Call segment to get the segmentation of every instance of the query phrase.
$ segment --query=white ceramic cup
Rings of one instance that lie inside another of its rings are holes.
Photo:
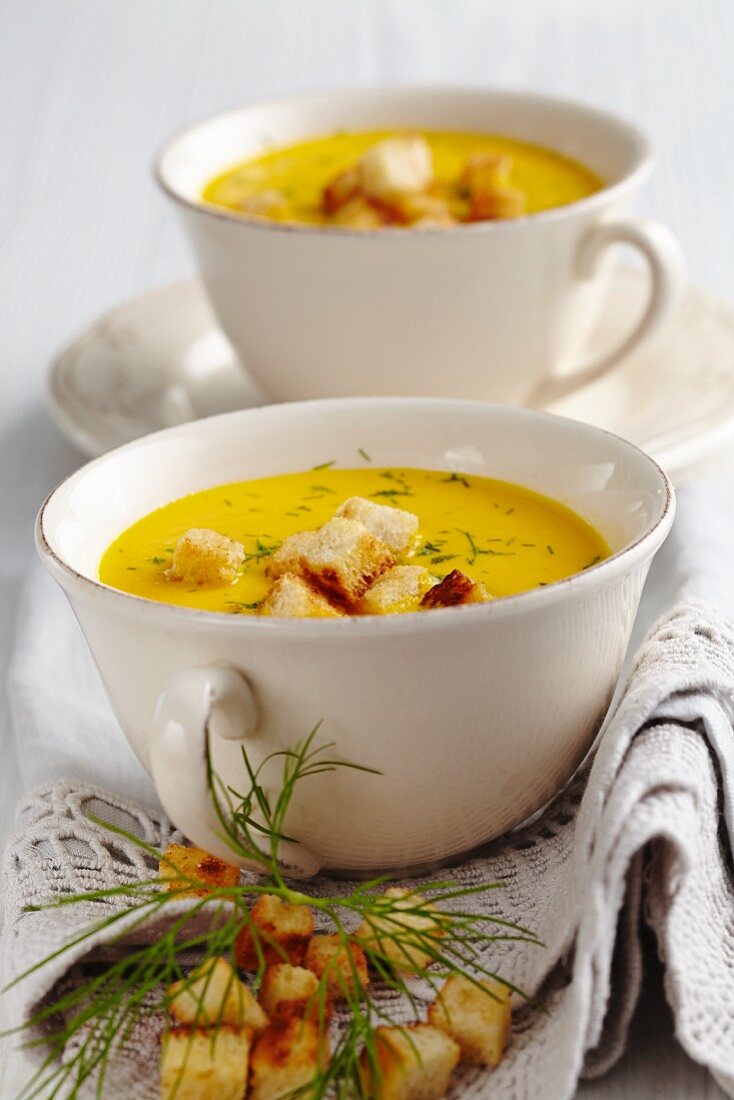
[[[243,107],[194,126],[168,143],[157,161],[157,178],[179,209],[216,316],[243,363],[270,397],[279,400],[374,394],[455,396],[518,404],[546,404],[601,376],[652,333],[669,313],[684,280],[681,251],[667,228],[629,216],[628,205],[652,167],[650,147],[638,130],[604,112],[538,95],[463,88],[405,88],[356,90]],[[453,129],[504,134],[548,146],[584,163],[602,177],[606,187],[584,200],[513,221],[477,223],[445,229],[383,229],[365,232],[340,228],[290,225],[245,217],[201,201],[202,189],[213,175],[268,148],[340,129]],[[632,245],[650,269],[650,294],[644,314],[619,344],[588,362],[583,349],[605,303],[616,244]]]
[[[627,442],[588,426],[546,414],[467,402],[433,399],[372,398],[270,406],[199,421],[141,439],[83,467],[53,492],[38,516],[37,541],[44,563],[68,594],[130,745],[153,777],[167,814],[196,843],[229,859],[207,787],[206,744],[216,772],[237,791],[246,788],[242,744],[257,765],[267,754],[302,741],[320,720],[320,742],[335,742],[331,756],[379,770],[380,776],[344,769],[307,779],[297,791],[285,830],[300,843],[287,845],[283,853],[292,873],[305,876],[320,868],[355,872],[425,866],[454,857],[520,823],[549,800],[570,777],[594,740],[615,688],[647,570],[672,523],[674,506],[670,483],[655,462]],[[610,558],[564,581],[485,604],[401,615],[319,620],[291,620],[209,613],[144,600],[99,583],[98,562],[110,542],[133,521],[174,498],[227,481],[306,469],[331,458],[345,468],[361,462],[359,445],[379,464],[463,471],[511,480],[562,500],[597,526],[614,550]],[[281,763],[266,770],[264,784],[276,796]]]

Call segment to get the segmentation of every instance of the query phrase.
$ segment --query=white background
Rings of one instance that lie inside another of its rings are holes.
[[[378,82],[463,82],[539,90],[579,98],[625,115],[651,134],[658,152],[658,168],[644,196],[643,209],[668,223],[687,249],[691,280],[732,303],[734,291],[734,0],[116,0],[0,0],[0,618],[0,665],[8,658],[19,585],[32,550],[32,520],[44,494],[80,460],[52,426],[43,409],[44,380],[55,350],[104,309],[133,294],[192,272],[193,266],[172,215],[152,183],[149,167],[153,152],[174,129],[224,107],[293,90]],[[661,995],[652,987],[635,1022],[633,1048],[621,1066],[603,1082],[581,1088],[585,1100],[716,1098],[724,1095],[674,1047]],[[0,730],[0,826],[7,825],[17,792],[6,724]],[[17,1095],[8,1082],[4,1096]]]

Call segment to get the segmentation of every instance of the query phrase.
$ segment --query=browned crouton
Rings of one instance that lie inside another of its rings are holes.
[[[445,982],[436,1000],[429,1010],[429,1022],[444,1031],[458,1043],[461,1049],[462,1061],[493,1066],[499,1065],[510,1032],[511,1020],[510,990],[500,982],[482,979],[480,988],[462,975],[454,975]]]
[[[424,567],[407,565],[396,567],[384,574],[372,585],[360,602],[359,609],[362,614],[388,614],[408,612],[418,609],[425,593],[436,584],[436,580]]]
[[[363,1078],[369,1095],[376,1100],[440,1100],[445,1096],[451,1075],[459,1060],[460,1052],[458,1044],[442,1031],[427,1024],[413,1024],[406,1027],[376,1028],[375,1041],[377,1066],[373,1064],[367,1052],[363,1052],[361,1062]]]
[[[381,228],[388,223],[378,208],[362,196],[357,195],[338,209],[333,216],[333,223],[343,227],[361,230],[368,230]]]
[[[344,612],[332,603],[305,578],[286,573],[279,577],[271,587],[258,610],[261,615],[290,618],[333,617],[343,616]]]
[[[397,195],[391,198],[385,205],[392,220],[404,225],[432,225],[445,227],[456,223],[446,199],[438,195],[424,191],[411,194]]]
[[[395,136],[381,141],[367,149],[360,160],[359,172],[362,189],[365,195],[376,200],[383,200],[395,195],[423,191],[433,180],[433,166],[431,150],[424,137],[416,134]]]
[[[519,190],[508,187],[504,187],[475,192],[470,199],[470,206],[469,219],[473,221],[492,220],[506,220],[520,217],[525,213],[526,205],[525,195]]]
[[[359,194],[361,186],[359,172],[356,167],[344,170],[333,178],[325,187],[322,194],[322,204],[325,212],[331,215]]]
[[[159,863],[159,873],[161,878],[165,880],[165,890],[178,892],[184,897],[204,897],[214,889],[238,885],[240,877],[240,869],[227,863],[199,848],[171,844],[166,849]]]
[[[320,979],[326,974],[326,984],[328,992],[333,1000],[346,999],[347,995],[358,993],[369,985],[369,978],[364,950],[357,944],[352,942],[345,946],[337,934],[315,935],[310,942],[305,956],[305,966]]]
[[[420,606],[427,609],[449,607],[465,604],[486,602],[490,598],[484,586],[480,583],[475,582],[458,570],[454,570],[434,587],[428,590],[421,600]]]
[[[262,1031],[268,1024],[268,1018],[248,987],[240,981],[235,971],[223,957],[208,959],[190,974],[186,980],[173,983],[168,988],[170,1014],[177,1023],[198,1027],[214,1027],[224,1024],[240,1027],[249,1027],[254,1031]]]
[[[340,603],[353,604],[359,600],[374,581],[394,564],[393,556],[385,543],[374,537],[362,523],[337,516],[330,520],[319,530],[317,539],[308,549],[303,558],[305,568],[310,577],[326,592]]]
[[[307,1014],[314,1019],[318,1019],[321,1013],[329,1016],[330,1006],[326,998],[322,1006],[319,991],[319,979],[311,969],[284,963],[279,963],[268,968],[265,973],[259,995],[260,1003],[272,1021],[287,1016],[303,1016]]]
[[[318,1071],[326,1064],[329,1056],[328,1036],[315,1020],[286,1017],[277,1021],[262,1033],[255,1045],[251,1059],[251,1080],[249,1100],[277,1100],[309,1085]]]
[[[252,1032],[246,1028],[239,1029],[224,1025],[212,1031],[173,1028],[163,1035],[160,1068],[161,1100],[211,1100],[244,1100],[248,1073],[248,1062]]]
[[[237,203],[237,207],[242,213],[257,217],[273,218],[284,217],[288,211],[287,199],[284,193],[276,188],[272,188],[261,192],[256,192],[246,195]]]
[[[460,184],[468,189],[470,195],[477,191],[484,191],[508,186],[513,163],[512,158],[505,154],[486,151],[473,154],[468,157],[460,179]]]
[[[293,905],[273,895],[260,895],[250,911],[251,919],[260,931],[260,944],[267,964],[271,965],[287,961],[296,967],[302,963],[314,926],[312,909],[305,905]],[[245,970],[257,970],[260,963],[250,926],[245,926],[238,935],[235,946],[235,954],[238,967]]]
[[[418,531],[419,521],[418,517],[412,513],[389,505],[378,504],[361,497],[351,497],[344,501],[336,511],[335,516],[357,521],[364,525],[370,533],[382,542],[396,555],[404,555],[411,549]]]
[[[393,963],[396,968],[409,970],[422,969],[433,961],[429,948],[438,946],[438,942],[445,934],[445,929],[430,913],[438,911],[422,895],[401,887],[392,887],[385,891],[385,898],[395,899],[395,903],[385,915],[376,915],[362,922],[356,934],[361,941],[372,946]],[[388,932],[389,936],[381,935],[381,932]]]
[[[245,559],[245,551],[240,543],[213,530],[205,528],[190,528],[175,544],[171,565],[166,574],[173,581],[184,581],[190,584],[228,584],[234,581]]]
[[[304,571],[303,564],[303,555],[317,537],[317,531],[302,531],[287,537],[279,547],[266,560],[265,573],[274,580],[284,574],[302,575]]]

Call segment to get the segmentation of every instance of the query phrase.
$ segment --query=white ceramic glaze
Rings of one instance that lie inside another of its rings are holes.
[[[122,304],[96,322],[58,356],[49,375],[49,408],[60,429],[87,457],[95,457],[143,435],[193,419],[261,404],[264,400],[219,329],[199,280],[189,280],[156,289]],[[617,370],[559,402],[552,411],[617,433],[649,452],[677,484],[691,476],[704,461],[734,439],[734,313],[728,306],[689,286],[669,322],[644,346],[626,357]],[[641,313],[647,291],[645,272],[622,266],[615,271],[603,322],[591,339],[594,352],[617,342]]]
[[[360,89],[245,107],[196,125],[171,141],[157,161],[157,176],[167,194],[176,201],[219,323],[259,384],[276,400],[367,394],[420,394],[485,399],[507,403],[546,404],[606,372],[661,324],[683,284],[683,262],[675,239],[660,225],[630,218],[626,210],[652,164],[648,143],[636,129],[603,112],[538,95],[465,88]],[[607,187],[583,201],[513,221],[480,223],[448,229],[385,229],[363,232],[330,227],[288,225],[243,217],[200,200],[203,187],[214,174],[271,146],[337,130],[393,128],[491,131],[546,145],[586,163],[602,177]],[[587,339],[607,296],[615,243],[631,245],[641,253],[650,268],[650,294],[642,318],[611,347],[587,360]]]
[[[599,430],[547,414],[451,400],[376,398],[338,400],[263,407],[188,424],[139,440],[85,466],[54,491],[40,513],[36,538],[44,562],[71,600],[130,745],[154,777],[167,810],[195,843],[222,852],[206,801],[205,732],[208,727],[214,769],[238,790],[245,782],[240,750],[243,738],[256,762],[270,751],[299,742],[321,720],[320,736],[340,758],[380,770],[379,776],[344,769],[303,782],[286,828],[301,843],[286,855],[296,873],[311,874],[316,867],[353,870],[428,865],[457,855],[521,822],[557,792],[587,752],[615,688],[648,565],[672,525],[674,506],[669,481],[653,461],[630,444]],[[97,580],[99,557],[112,539],[138,517],[176,497],[226,481],[308,468],[333,458],[341,467],[358,463],[360,446],[378,463],[474,472],[519,482],[567,503],[599,527],[614,551],[611,558],[565,581],[487,604],[399,616],[324,620],[280,620],[199,612],[144,600],[104,586]],[[276,790],[279,771],[269,770],[266,784]]]

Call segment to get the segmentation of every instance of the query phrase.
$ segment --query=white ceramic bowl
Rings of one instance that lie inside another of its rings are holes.
[[[293,804],[287,831],[300,842],[285,853],[295,874],[309,874],[319,867],[353,871],[426,865],[456,856],[523,821],[557,792],[584,757],[604,717],[618,677],[646,573],[674,518],[671,484],[656,463],[632,445],[595,428],[541,413],[442,399],[367,398],[271,406],[195,422],[141,439],[85,466],[53,492],[38,515],[37,544],[48,569],[65,590],[86,636],[122,726],[138,758],[150,770],[169,815],[196,844],[226,855],[207,793],[204,755],[207,726],[215,771],[240,791],[246,783],[240,751],[244,740],[254,759],[303,739],[320,720],[320,739],[333,742],[339,758],[381,770],[379,777],[345,769],[304,781]],[[97,580],[99,559],[110,542],[134,520],[174,498],[227,481],[306,469],[333,458],[341,467],[362,463],[356,448],[363,447],[376,463],[473,472],[518,482],[567,503],[599,528],[614,552],[608,560],[564,581],[486,604],[398,616],[323,620],[281,620],[208,613],[152,602],[106,587]],[[279,770],[268,772],[267,783],[277,790]]]
[[[278,400],[374,394],[429,395],[484,399],[506,403],[548,403],[611,368],[667,316],[684,281],[680,249],[664,226],[629,217],[629,205],[652,167],[650,145],[638,130],[608,113],[541,95],[480,88],[410,87],[359,89],[246,106],[194,125],[168,143],[157,161],[157,179],[180,213],[217,318],[241,359],[265,391]],[[201,200],[203,186],[216,174],[267,149],[334,130],[445,129],[499,133],[548,146],[588,165],[602,177],[606,186],[584,200],[513,221],[476,223],[447,229],[382,229],[364,232],[332,227],[292,225],[241,216]],[[607,297],[615,243],[639,249],[650,268],[650,298],[641,320],[614,346],[590,363],[585,353],[587,339]]]

